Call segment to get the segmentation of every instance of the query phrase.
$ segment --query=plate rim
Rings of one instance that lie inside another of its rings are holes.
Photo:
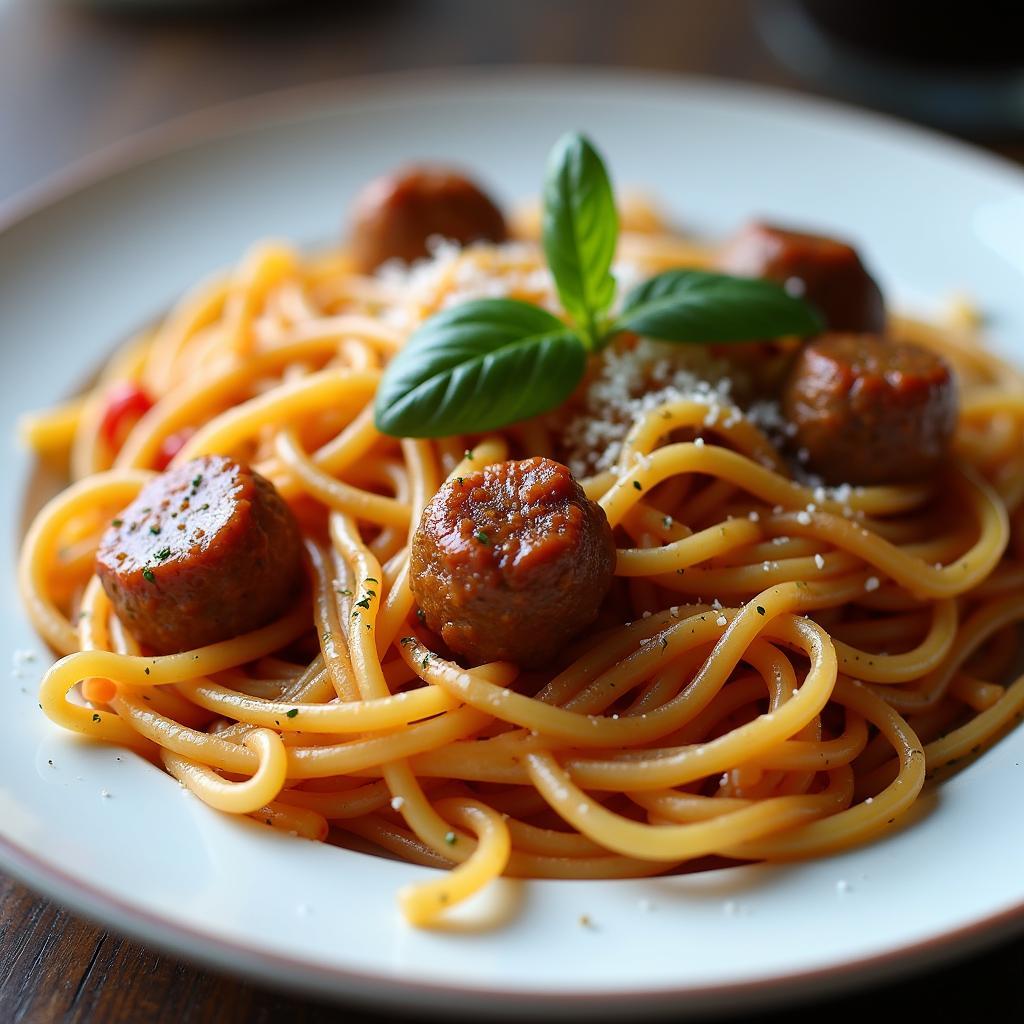
[[[365,73],[264,91],[220,102],[169,118],[108,143],[45,175],[39,182],[21,188],[0,201],[0,236],[77,194],[145,164],[218,139],[225,139],[328,111],[343,102],[422,85],[439,87],[505,80],[515,85],[548,83],[554,85],[617,81],[632,87],[672,87],[771,106],[779,104],[866,125],[898,136],[913,136],[1024,187],[1024,168],[1009,158],[939,130],[886,113],[789,88],[726,77],[653,69],[539,62],[535,64],[470,64]]]
[[[295,993],[369,1005],[467,1013],[488,999],[488,1009],[502,1018],[538,1008],[565,1016],[613,1016],[628,1003],[634,1012],[647,1015],[670,1011],[686,1016],[743,1009],[758,999],[773,1006],[848,991],[870,974],[872,986],[964,956],[1024,931],[1024,901],[931,937],[842,963],[728,983],[684,987],[660,986],[616,992],[460,986],[448,982],[435,984],[293,958],[191,928],[90,885],[0,833],[0,867],[41,896],[176,956]],[[354,100],[406,95],[415,86],[443,89],[486,84],[577,86],[593,83],[676,90],[836,119],[847,125],[921,141],[954,160],[968,163],[1024,191],[1024,169],[1009,159],[938,131],[889,115],[789,89],[732,79],[667,71],[540,63],[453,66],[371,73],[306,84],[236,98],[168,119],[99,148],[0,202],[0,238],[92,188],[164,158],[207,144],[322,115]]]
[[[756,998],[761,1009],[810,1000],[823,993],[833,997],[854,989],[865,975],[871,974],[869,989],[928,968],[935,968],[1024,932],[1024,902],[942,934],[892,950],[822,968],[796,971],[743,981],[681,988],[666,986],[621,992],[552,991],[430,983],[335,967],[266,951],[231,939],[215,937],[118,898],[33,855],[7,837],[0,834],[0,867],[32,889],[104,927],[113,927],[138,940],[189,961],[206,965],[266,987],[268,974],[277,988],[308,997],[312,993],[336,1002],[353,1002],[372,1007],[414,1008],[435,1015],[443,1011],[469,1014],[487,998],[489,1011],[504,1020],[534,1010],[557,1013],[561,1018],[612,1018],[626,1005],[641,1018],[672,1012],[681,1020],[693,1015],[716,1016],[751,1007]],[[228,959],[242,953],[244,961]]]

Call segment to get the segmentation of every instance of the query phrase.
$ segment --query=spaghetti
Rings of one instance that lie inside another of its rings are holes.
[[[941,326],[897,318],[890,331],[940,352],[956,369],[962,398],[953,456],[942,476],[925,484],[826,488],[795,473],[783,458],[772,425],[714,390],[672,391],[638,404],[631,432],[582,482],[616,531],[615,622],[606,615],[545,669],[525,673],[508,662],[466,668],[447,656],[416,618],[408,571],[409,542],[424,507],[443,481],[508,458],[562,454],[565,418],[551,415],[477,437],[396,440],[375,430],[371,406],[383,370],[414,326],[468,296],[504,294],[559,310],[539,246],[526,217],[512,242],[439,251],[410,270],[357,274],[346,250],[306,256],[280,241],[256,245],[235,268],[195,288],[161,321],[117,353],[82,398],[26,420],[24,434],[42,457],[68,463],[72,484],[38,513],[23,544],[19,585],[32,622],[61,657],[42,681],[40,706],[61,727],[139,752],[213,807],[315,840],[352,834],[408,861],[452,870],[400,894],[401,908],[412,923],[425,925],[496,877],[619,878],[659,874],[715,858],[784,860],[825,854],[882,836],[908,811],[930,776],[997,739],[1024,711],[1024,677],[1005,685],[1017,658],[1017,628],[1024,615],[1024,379],[982,347],[963,309]],[[143,652],[116,616],[92,569],[99,535],[170,453],[175,465],[207,452],[238,455],[274,483],[301,523],[311,585],[284,617],[253,633],[174,655]],[[627,218],[618,253],[620,278],[709,263],[714,252],[651,223],[633,231]],[[111,429],[110,394],[129,386],[149,396],[151,407]],[[368,579],[377,585],[356,629],[351,607]],[[620,345],[606,360],[632,358]]]

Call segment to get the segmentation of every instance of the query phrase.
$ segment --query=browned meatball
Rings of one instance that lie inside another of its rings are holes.
[[[568,640],[593,621],[611,585],[616,555],[611,529],[601,506],[588,499],[567,468],[546,458],[500,463],[446,483],[426,507],[413,539],[411,554],[411,588],[429,627],[441,636],[450,649],[476,664],[505,659],[526,667],[541,665],[556,655]]]
[[[831,483],[874,484],[909,482],[938,471],[947,453],[957,419],[957,388],[950,366],[938,355],[917,345],[886,340],[874,335],[832,334],[810,343],[803,349],[789,377],[783,396],[784,413],[796,429],[794,441],[806,452],[807,466]]]
[[[300,533],[291,512],[271,483],[249,468],[222,456],[204,456],[155,477],[110,525],[101,540],[96,561],[97,574],[121,621],[136,639],[157,653],[173,653],[222,641],[266,625],[285,611],[296,595],[303,576]]]
[[[720,253],[717,262],[718,268],[733,275],[766,278],[784,284],[794,294],[804,298],[817,308],[831,331],[882,332],[885,324],[885,312],[881,291],[863,265],[856,251],[849,245],[836,239],[797,232],[759,222],[753,222],[741,230]]]
[[[503,214],[489,197],[469,179],[451,170],[435,167],[413,166],[391,175],[374,179],[362,190],[355,203],[352,226],[352,248],[358,268],[368,274],[387,260],[397,259],[409,262],[429,255],[427,243],[430,238],[439,237],[465,244],[479,240],[502,242],[508,237]]]

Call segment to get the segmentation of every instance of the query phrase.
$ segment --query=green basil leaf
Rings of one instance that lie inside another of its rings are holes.
[[[818,314],[805,302],[788,294],[783,288],[773,282],[694,270],[669,270],[649,279],[632,290],[626,298],[621,312],[612,327],[612,333],[627,330],[652,338],[674,342],[735,342],[787,336],[806,336],[820,332],[825,326]]]
[[[582,378],[587,357],[582,341],[561,320],[537,306],[511,299],[485,299],[467,302],[436,314],[424,323],[389,364],[378,388],[375,406],[375,424],[380,431],[393,436],[427,438],[492,430],[552,409],[566,399]]]
[[[595,349],[598,338],[598,320],[609,308],[615,296],[615,281],[610,270],[616,247],[619,225],[611,184],[602,159],[586,138],[573,132],[558,140],[549,158],[544,194],[543,243],[548,265],[553,275],[561,303],[573,320],[586,334],[591,347]]]

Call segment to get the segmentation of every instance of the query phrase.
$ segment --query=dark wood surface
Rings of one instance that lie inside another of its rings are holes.
[[[264,91],[374,71],[464,64],[532,62],[621,66],[703,73],[793,88],[808,86],[776,62],[760,38],[750,4],[737,0],[390,0],[271,3],[204,14],[118,15],[36,0],[0,0],[0,203],[81,158],[135,132],[219,102]],[[72,915],[0,875],[0,1022],[101,1022],[105,1024],[172,1022],[380,1021],[359,1009],[331,1007],[279,994],[176,961]],[[1016,940],[904,982],[758,1019],[796,1024],[847,1013],[874,1019],[1024,1020],[1024,941]],[[990,146],[1014,156],[1024,156],[1019,139],[988,139]]]

